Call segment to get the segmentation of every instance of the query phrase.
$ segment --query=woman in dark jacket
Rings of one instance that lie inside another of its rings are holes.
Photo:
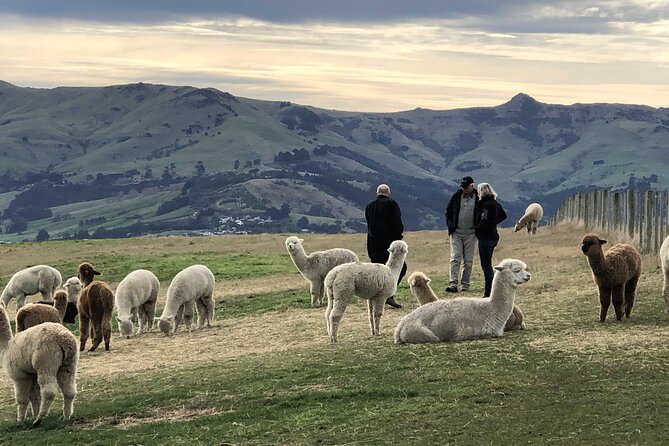
[[[494,274],[492,263],[492,258],[494,250],[499,240],[499,235],[497,229],[497,225],[506,219],[507,215],[503,208],[496,200],[497,195],[493,188],[487,183],[482,183],[478,185],[478,191],[479,201],[475,217],[475,231],[478,241],[478,246],[481,266],[483,270],[485,282],[484,297],[489,297],[491,292],[492,282]]]

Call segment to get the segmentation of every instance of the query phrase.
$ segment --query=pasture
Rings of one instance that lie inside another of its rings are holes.
[[[359,300],[348,307],[339,328],[339,344],[329,345],[323,308],[311,308],[308,284],[298,273],[284,247],[285,234],[195,238],[175,237],[53,242],[0,245],[0,286],[4,286],[15,270],[43,262],[59,269],[65,282],[81,261],[90,261],[103,274],[99,278],[115,286],[131,269],[149,268],[161,281],[158,316],[171,278],[184,267],[197,263],[206,264],[217,277],[215,327],[166,337],[156,331],[127,340],[118,338],[115,320],[110,352],[82,353],[79,365],[78,388],[73,420],[62,421],[62,396],[56,399],[47,418],[37,430],[15,422],[16,407],[10,380],[0,372],[0,443],[10,445],[57,444],[117,445],[420,444],[463,445],[498,444],[604,445],[617,444],[667,444],[669,433],[663,423],[669,410],[669,320],[661,294],[662,275],[657,257],[646,255],[632,318],[618,323],[611,308],[606,323],[598,323],[599,301],[586,259],[579,249],[583,228],[562,225],[554,228],[541,227],[535,237],[504,228],[494,261],[513,256],[527,262],[533,280],[517,289],[516,302],[525,314],[527,330],[508,333],[501,339],[427,345],[395,346],[391,335],[400,318],[418,306],[403,279],[396,298],[405,307],[397,311],[387,307],[381,321],[381,337],[370,337],[365,303]],[[431,277],[434,291],[443,298],[448,279],[448,245],[445,231],[408,232],[408,274],[419,269]],[[306,251],[346,246],[366,260],[365,235],[304,235]],[[483,276],[476,257],[471,291],[459,295],[482,296]],[[9,305],[11,318],[16,313],[14,300]]]

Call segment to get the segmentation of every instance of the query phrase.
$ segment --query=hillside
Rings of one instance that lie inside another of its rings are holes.
[[[548,217],[565,195],[596,187],[621,188],[636,180],[643,187],[669,189],[669,178],[661,174],[669,168],[669,109],[617,104],[577,104],[570,106],[543,104],[522,93],[498,107],[437,111],[422,109],[392,113],[368,113],[328,110],[284,102],[273,102],[242,98],[213,89],[143,84],[134,84],[94,88],[25,89],[0,81],[0,209],[5,240],[32,239],[43,228],[51,237],[96,235],[100,237],[174,231],[252,232],[306,229],[321,232],[357,231],[363,229],[362,208],[379,182],[388,182],[401,205],[408,229],[442,228],[444,204],[464,174],[494,184],[513,221],[530,201],[543,202]]]

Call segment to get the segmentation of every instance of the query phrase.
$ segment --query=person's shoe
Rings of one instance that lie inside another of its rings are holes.
[[[402,305],[398,303],[394,300],[394,296],[391,296],[386,300],[386,304],[396,309],[402,308]]]
[[[445,290],[445,291],[450,293],[454,293],[458,292],[458,289],[456,285],[449,285]]]
[[[461,291],[466,292],[469,290],[469,286],[462,285],[464,286],[461,287]]]

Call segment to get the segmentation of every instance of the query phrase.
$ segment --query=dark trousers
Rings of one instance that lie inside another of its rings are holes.
[[[368,254],[372,263],[380,263],[385,264],[389,258],[390,254],[387,250],[383,252],[379,252],[369,253]],[[405,275],[407,271],[407,266],[405,261],[404,263],[397,282],[399,284]]]
[[[492,258],[494,250],[498,242],[493,240],[479,240],[478,243],[480,262],[484,275],[485,284],[484,293],[484,297],[489,297],[491,293],[492,282],[494,276],[494,272],[492,264]]]

